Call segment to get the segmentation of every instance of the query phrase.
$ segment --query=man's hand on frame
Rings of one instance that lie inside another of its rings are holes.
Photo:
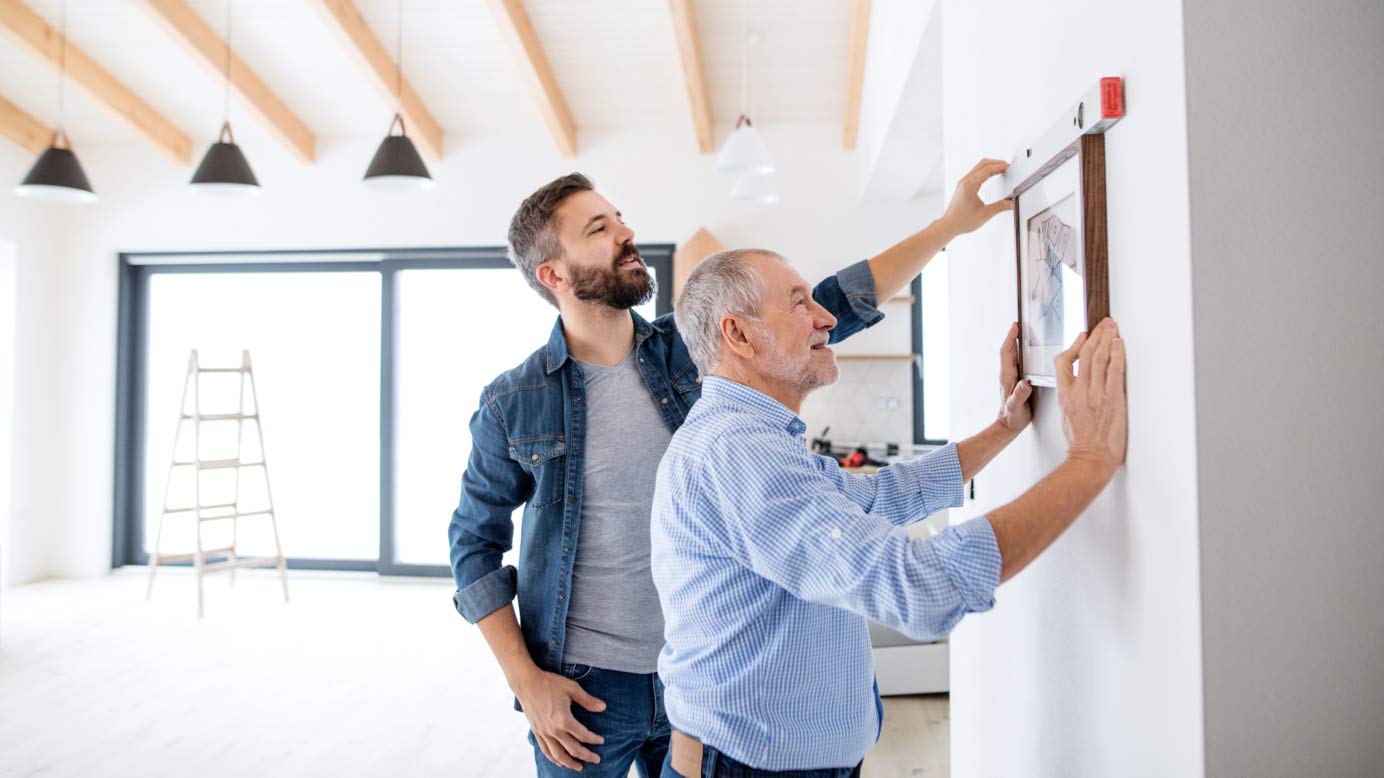
[[[1031,421],[1032,413],[1029,403],[1032,387],[1029,381],[1020,379],[1017,339],[1019,332],[1019,323],[1014,323],[1008,331],[1000,352],[1000,383],[1002,404],[998,417],[999,423],[1007,429],[1016,434],[1022,431]]]
[[[1092,462],[1111,474],[1125,461],[1127,438],[1127,404],[1125,388],[1125,356],[1124,343],[1114,320],[1106,318],[1088,334],[1083,333],[1069,349],[1055,358],[1059,398],[1064,418],[1064,429],[1068,442],[1068,457]],[[1074,372],[1073,365],[1079,361],[1079,372]]]

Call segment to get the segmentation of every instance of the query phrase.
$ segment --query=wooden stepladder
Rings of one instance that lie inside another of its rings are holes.
[[[259,405],[249,350],[242,351],[242,363],[238,368],[206,368],[199,365],[198,351],[194,349],[190,353],[174,439],[173,451],[155,543],[149,558],[149,577],[145,600],[150,599],[158,564],[191,560],[196,570],[198,607],[198,618],[204,613],[203,578],[207,573],[229,571],[232,586],[237,568],[278,566],[285,602],[289,599],[285,560],[280,543],[270,490]],[[239,518],[267,516],[272,530],[275,556],[267,557],[244,557],[236,552]],[[237,409],[230,413],[205,413],[202,407],[202,375],[238,373]],[[191,514],[194,524],[195,552],[164,555],[160,550],[165,522],[169,517]],[[228,422],[236,423],[234,457],[213,459],[203,458],[203,425]],[[227,502],[203,504],[205,472],[233,470],[233,498]],[[243,504],[242,470],[260,467],[263,477],[265,506],[252,508]],[[192,469],[192,505],[171,506],[169,500],[175,475],[182,468]],[[229,546],[203,548],[202,524],[229,521],[231,526]],[[257,456],[245,460],[245,424],[253,422]],[[191,457],[179,458],[179,447],[185,424],[192,427]],[[247,381],[253,408],[247,410],[245,400]],[[225,555],[225,560],[211,562],[207,559]],[[189,390],[193,407],[188,409]]]

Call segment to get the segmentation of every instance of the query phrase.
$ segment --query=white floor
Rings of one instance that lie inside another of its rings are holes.
[[[194,579],[184,570],[160,571],[152,602],[143,602],[143,568],[128,568],[100,581],[46,581],[4,592],[0,613],[0,776],[374,776],[394,774],[425,776],[527,776],[534,771],[523,715],[511,710],[511,696],[480,635],[451,608],[451,582],[434,579],[381,579],[372,575],[290,572],[291,604],[282,603],[276,577],[257,571],[230,588],[224,574],[208,580],[206,619],[196,620]],[[947,697],[888,698],[885,735],[865,763],[867,777],[947,775]]]

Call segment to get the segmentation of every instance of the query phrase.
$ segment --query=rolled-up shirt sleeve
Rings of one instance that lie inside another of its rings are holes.
[[[922,641],[944,637],[966,613],[990,609],[999,575],[998,549],[987,520],[980,519],[949,528],[933,538],[915,539],[888,517],[874,515],[844,493],[808,452],[786,443],[784,434],[769,428],[744,427],[729,431],[716,444],[717,456],[702,460],[699,479],[704,499],[714,500],[724,518],[729,552],[743,564],[803,600],[849,609]],[[918,487],[927,471],[920,467],[900,480],[895,497],[918,508],[928,502]],[[909,506],[901,504],[890,508],[901,512]]]
[[[837,318],[837,325],[829,332],[829,342],[835,344],[883,319],[885,315],[878,308],[874,279],[867,260],[862,260],[846,267],[817,284],[813,291],[813,298]]]
[[[943,509],[960,506],[964,498],[964,487],[956,446],[953,442],[917,460],[892,464],[868,475],[844,472],[834,458],[816,455],[815,461],[824,476],[831,480],[845,496],[869,514],[883,518],[896,525],[904,526],[921,521]]]

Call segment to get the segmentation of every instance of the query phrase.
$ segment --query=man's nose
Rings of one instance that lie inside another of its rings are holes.
[[[816,309],[816,319],[815,324],[817,329],[832,330],[839,321],[829,311],[820,305],[814,300],[813,303]]]

